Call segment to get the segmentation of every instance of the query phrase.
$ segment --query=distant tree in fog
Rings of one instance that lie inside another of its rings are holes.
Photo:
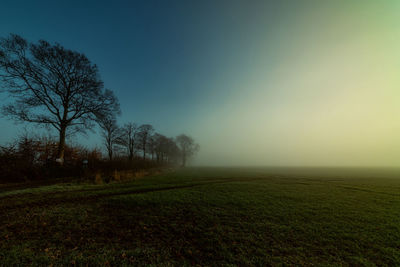
[[[152,136],[153,142],[153,153],[155,154],[157,163],[158,162],[171,163],[175,162],[179,155],[179,149],[174,139],[173,138],[169,138],[161,134],[157,133]]]
[[[167,162],[170,163],[177,162],[179,158],[180,152],[180,150],[174,138],[168,138],[167,141],[166,148]]]
[[[165,151],[165,148],[168,138],[162,134],[156,133],[152,136],[153,140],[153,149],[156,156],[156,161],[158,162],[163,161],[163,155]]]
[[[153,133],[154,133],[154,129],[152,125],[146,124],[142,124],[138,129],[139,148],[143,151],[143,159],[147,158],[146,157],[146,149],[148,145],[149,140]]]
[[[91,63],[87,57],[80,53],[66,49],[57,43],[53,45],[41,39],[37,44],[29,43],[19,35],[10,35],[10,37],[0,39],[0,78],[3,88],[15,100],[3,107],[3,114],[22,122],[30,122],[53,127],[59,132],[59,137],[57,157],[62,165],[64,159],[65,139],[67,130],[83,131],[93,126],[94,119],[119,112],[119,104],[112,91],[105,89],[99,75],[97,66]]]
[[[147,149],[149,152],[151,156],[151,160],[154,160],[155,151],[156,147],[156,141],[155,134],[152,134],[148,139],[147,145],[148,149]]]
[[[188,159],[196,153],[199,149],[199,145],[194,142],[193,138],[184,134],[182,134],[176,137],[176,141],[177,145],[180,150],[181,157],[182,161],[182,165],[183,167],[185,166]]]

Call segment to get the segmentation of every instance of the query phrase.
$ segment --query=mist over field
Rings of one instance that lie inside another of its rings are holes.
[[[399,65],[400,29],[398,20],[399,4],[394,1],[373,2],[365,1],[304,1],[297,5],[280,6],[281,13],[272,24],[270,16],[250,16],[242,22],[254,30],[250,33],[243,30],[236,38],[247,39],[241,53],[231,56],[235,59],[227,67],[233,71],[223,77],[224,81],[218,84],[224,94],[213,93],[219,101],[210,98],[211,103],[192,124],[202,149],[195,162],[200,165],[246,165],[321,166],[400,166],[400,92]],[[236,14],[244,14],[239,9]]]

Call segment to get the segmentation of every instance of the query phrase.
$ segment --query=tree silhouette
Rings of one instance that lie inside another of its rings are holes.
[[[3,107],[3,113],[21,122],[30,122],[53,127],[59,132],[59,139],[57,157],[61,165],[64,159],[65,138],[68,130],[83,131],[93,126],[94,120],[99,117],[106,117],[106,115],[119,113],[119,104],[112,91],[105,89],[99,75],[97,66],[91,63],[87,57],[80,53],[66,49],[58,44],[52,45],[45,41],[41,40],[36,44],[28,42],[18,35],[10,35],[9,37],[0,39],[0,77],[4,91],[8,92],[14,101]]]
[[[156,133],[152,136],[153,148],[153,153],[155,153],[157,162],[170,163],[171,163],[175,162],[180,154],[180,151],[174,139],[173,138],[169,138],[161,134],[157,133]]]
[[[121,134],[118,138],[116,143],[126,148],[128,154],[128,158],[131,162],[132,161],[134,156],[138,140],[138,128],[136,124],[134,123],[126,123],[121,129]]]
[[[114,158],[113,157],[114,147],[118,140],[120,136],[120,130],[117,124],[116,118],[112,116],[106,116],[97,120],[99,125],[102,130],[102,136],[104,140],[104,144],[107,150],[108,157],[110,161]]]
[[[193,138],[184,134],[182,134],[176,137],[176,142],[180,150],[181,155],[182,159],[182,164],[183,168],[185,166],[188,159],[189,158],[195,154],[199,149],[199,145],[194,142]]]
[[[150,136],[153,134],[154,130],[153,126],[149,124],[143,124],[138,128],[139,134],[138,132],[139,141],[139,145],[143,152],[143,159],[147,158],[146,157],[146,150]]]

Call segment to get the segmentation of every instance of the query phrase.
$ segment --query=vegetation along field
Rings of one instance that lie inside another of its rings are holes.
[[[133,181],[100,185],[68,183],[30,188],[0,186],[0,263],[5,266],[13,264],[56,265],[131,265],[154,265],[161,266],[184,265],[219,266],[238,265],[243,266],[320,265],[367,266],[400,265],[400,178],[397,170],[242,168],[185,168],[151,177],[144,177]]]

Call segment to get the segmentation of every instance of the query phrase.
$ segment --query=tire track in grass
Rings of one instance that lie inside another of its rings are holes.
[[[13,209],[25,209],[39,207],[47,208],[48,207],[66,204],[83,204],[96,201],[102,199],[118,196],[156,192],[190,188],[209,185],[235,182],[242,181],[250,181],[261,180],[264,178],[248,178],[244,179],[234,179],[204,180],[200,183],[196,183],[181,185],[177,185],[154,188],[143,188],[113,192],[100,193],[92,195],[73,197],[68,197],[70,194],[94,191],[98,191],[98,189],[92,190],[83,190],[63,192],[57,192],[51,193],[49,198],[49,193],[45,194],[46,193],[36,194],[41,200],[22,203],[0,206],[0,212]],[[0,199],[1,202],[14,200],[20,198],[22,195],[14,195],[12,196],[6,196]],[[108,191],[111,189],[103,188],[103,190]],[[42,194],[46,195],[44,200]],[[30,194],[23,194],[25,197]],[[54,198],[50,197],[52,196],[57,196]]]
[[[218,184],[241,182],[250,182],[274,179],[282,180],[279,177],[271,176],[269,177],[239,178],[230,179],[228,178],[207,178],[193,183],[179,184],[173,184],[169,186],[168,183],[161,187],[139,188],[134,188],[136,184],[131,185],[132,189],[127,188],[123,188],[123,184],[115,186],[115,188],[104,186],[100,188],[96,188],[56,192],[24,193],[1,197],[0,198],[0,212],[16,209],[25,209],[37,207],[44,207],[42,208],[66,204],[83,204],[107,198],[118,196],[156,192],[183,189]],[[358,188],[339,185],[334,186],[349,190],[366,191],[364,192],[383,194],[398,196],[397,194],[393,194]],[[287,182],[297,184],[310,185],[307,183],[296,181]],[[74,194],[78,194],[80,193],[92,193],[94,194],[74,196]],[[11,203],[14,201],[21,201],[25,201],[22,203]],[[111,190],[115,190],[116,192],[110,191]],[[335,183],[327,182],[331,184]]]

